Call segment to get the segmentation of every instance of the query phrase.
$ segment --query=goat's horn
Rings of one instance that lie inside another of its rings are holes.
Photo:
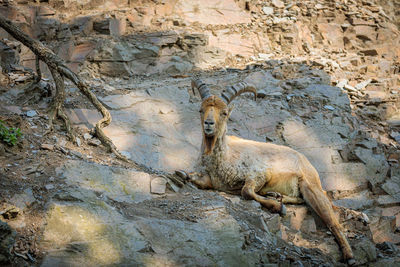
[[[205,83],[198,79],[194,80],[192,80],[192,90],[194,95],[195,93],[195,88],[198,89],[199,92],[202,100],[204,100],[210,97],[211,96],[210,89]]]
[[[254,93],[255,101],[257,97],[257,91],[255,87],[245,82],[239,82],[239,83],[229,86],[222,92],[221,96],[226,102],[228,104],[235,99],[235,98],[243,93],[248,92]]]

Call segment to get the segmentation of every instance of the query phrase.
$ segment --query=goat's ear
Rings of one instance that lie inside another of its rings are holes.
[[[228,116],[229,118],[234,108],[234,104],[233,104],[229,106],[228,109]]]

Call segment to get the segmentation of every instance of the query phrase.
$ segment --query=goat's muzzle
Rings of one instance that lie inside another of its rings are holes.
[[[214,121],[210,120],[205,120],[204,123],[204,133],[206,137],[210,137],[214,136],[215,132],[215,125]]]
[[[205,120],[204,123],[203,128],[204,126],[204,135],[205,153],[207,154],[211,153],[215,144],[215,124],[213,121],[209,120]]]

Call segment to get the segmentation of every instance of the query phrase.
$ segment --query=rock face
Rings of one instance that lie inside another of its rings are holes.
[[[244,94],[235,100],[235,107],[228,123],[228,134],[262,142],[270,142],[291,147],[304,154],[319,172],[323,187],[336,205],[366,212],[372,222],[366,227],[348,214],[340,214],[358,265],[378,266],[398,264],[398,251],[392,247],[400,242],[396,229],[400,224],[399,84],[400,34],[398,27],[397,3],[386,1],[318,1],[293,2],[284,0],[158,1],[91,0],[77,1],[4,1],[0,5],[0,14],[16,22],[29,35],[45,43],[75,71],[85,76],[102,103],[110,110],[113,120],[104,130],[122,154],[154,171],[174,173],[178,169],[191,171],[198,157],[201,143],[201,127],[198,111],[200,104],[199,96],[190,90],[191,76],[202,78],[216,95],[229,85],[243,80],[253,84],[258,88],[257,101]],[[95,159],[86,152],[103,150],[99,140],[87,132],[102,116],[77,95],[79,91],[68,83],[66,105],[73,124],[86,134],[79,138],[79,151],[67,152],[61,144],[43,143],[37,146],[47,153],[62,153],[62,163],[55,176],[62,181],[62,186],[53,181],[42,184],[47,198],[41,199],[39,186],[25,187],[6,200],[21,213],[38,204],[44,207],[45,218],[41,246],[47,253],[40,266],[110,266],[114,265],[183,266],[340,266],[341,254],[331,234],[318,217],[305,205],[288,207],[288,215],[284,218],[262,209],[258,203],[227,194],[197,190],[188,185],[179,188],[168,178],[121,167],[112,160]],[[8,101],[6,109],[24,117],[33,129],[46,111],[39,107],[17,107],[13,101],[20,85],[30,78],[35,61],[34,55],[2,31],[0,82],[7,80],[11,88],[5,92],[0,88],[0,101]],[[0,262],[8,259],[14,233],[3,225],[5,235],[0,247]],[[26,223],[6,218],[10,226],[22,232]],[[42,68],[45,77],[49,77],[48,70]],[[1,171],[13,167],[0,165]],[[8,152],[4,148],[0,155],[4,157]]]
[[[40,266],[58,266],[63,265],[78,266],[101,265],[138,265],[149,264],[153,266],[194,265],[202,266],[217,265],[258,265],[264,263],[275,263],[281,258],[278,240],[279,230],[281,226],[279,216],[263,211],[258,203],[210,191],[200,191],[185,187],[183,192],[171,197],[161,197],[155,194],[145,198],[130,198],[133,189],[136,195],[147,194],[148,189],[128,182],[118,194],[119,198],[114,197],[118,179],[130,181],[134,172],[129,170],[79,161],[69,161],[57,170],[58,175],[64,177],[66,184],[63,189],[56,193],[47,208],[46,223],[40,245],[49,251]],[[316,257],[311,260],[303,260],[304,264],[328,262],[332,261],[320,253],[305,249],[291,246],[285,248],[283,258],[294,253],[310,253]],[[139,180],[147,184],[146,179],[140,176]],[[111,183],[115,188],[110,188]]]

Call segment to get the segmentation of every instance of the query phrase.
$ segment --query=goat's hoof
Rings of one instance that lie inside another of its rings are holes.
[[[185,171],[181,170],[176,170],[175,173],[176,175],[184,180],[185,180],[189,179],[189,176]]]
[[[281,211],[280,209],[279,213],[281,216],[286,216],[287,210],[284,204],[281,205]]]
[[[278,192],[266,192],[265,195],[268,196],[275,198],[280,198],[283,196]]]
[[[350,267],[351,266],[355,265],[356,262],[354,258],[349,258],[351,259],[347,259],[347,263]]]
[[[362,217],[361,215],[362,219],[361,219],[364,225],[368,225],[370,222],[369,218],[366,214],[362,212]]]

